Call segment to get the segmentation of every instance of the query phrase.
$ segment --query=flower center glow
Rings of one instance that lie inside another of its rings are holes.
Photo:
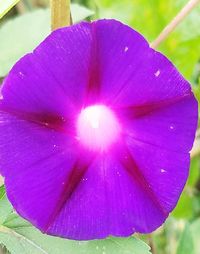
[[[104,151],[108,149],[110,145],[117,141],[119,137],[120,131],[120,126],[118,120],[115,115],[113,111],[106,106],[102,105],[95,105],[93,106],[89,106],[82,110],[78,118],[77,125],[77,134],[78,138],[83,145],[90,149]]]

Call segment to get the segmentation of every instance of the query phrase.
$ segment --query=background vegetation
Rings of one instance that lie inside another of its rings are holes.
[[[13,210],[6,197],[2,177],[0,180],[0,253],[29,254],[112,254],[146,254],[150,253],[149,245],[153,254],[200,254],[200,150],[200,132],[198,131],[196,140],[192,154],[192,158],[190,174],[187,184],[177,206],[165,224],[151,235],[137,235],[127,239],[111,238],[100,241],[80,242],[71,241],[45,236],[25,221],[17,216]],[[21,1],[11,9],[9,8],[18,1],[6,0],[0,0],[0,44],[0,82],[1,82],[15,62],[23,55],[30,51],[46,37],[50,32],[50,13],[48,0],[25,0]],[[154,40],[161,31],[180,10],[186,4],[187,0],[114,0],[74,0],[72,6],[72,12],[73,22],[77,22],[83,19],[112,18],[118,19],[128,24],[143,34],[150,42]],[[164,53],[177,66],[180,71],[191,83],[196,96],[200,103],[200,4],[176,29],[160,46],[158,50]],[[7,9],[10,9],[8,13],[4,15]],[[140,241],[141,238],[144,242]]]

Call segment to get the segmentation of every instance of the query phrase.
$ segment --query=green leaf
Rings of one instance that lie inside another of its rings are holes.
[[[190,254],[194,254],[194,249],[193,238],[191,234],[190,228],[188,224],[186,224],[180,239],[178,245],[177,251],[176,254],[184,254],[188,253]]]
[[[193,89],[194,92],[197,99],[199,103],[200,106],[200,80],[198,84],[199,85],[194,86]]]
[[[0,187],[0,203],[5,194],[5,189],[3,185],[1,186]]]
[[[176,207],[173,211],[171,215],[175,217],[176,218],[187,218],[187,219],[192,217],[193,213],[193,201],[191,197],[184,190],[184,193],[183,191]]]
[[[187,183],[187,185],[192,186],[190,187],[194,187],[196,185],[198,178],[199,180],[200,173],[198,169],[199,163],[199,158],[197,157],[198,158],[193,158],[191,161],[189,176]]]
[[[11,213],[12,209],[11,205],[10,204],[7,199],[5,191],[4,186],[1,186],[0,189],[0,225],[4,223],[9,214]]]
[[[1,0],[0,3],[0,19],[13,7],[21,0]]]
[[[195,220],[194,220],[190,226],[191,235],[193,239],[194,247],[194,254],[199,254],[200,249],[199,247],[200,231],[200,218],[199,218]],[[189,251],[188,253],[190,253]]]
[[[40,9],[23,15],[15,18],[7,22],[0,29],[0,47],[1,51],[0,58],[0,78],[6,75],[14,64],[20,58],[25,54],[30,52],[42,41],[50,34],[50,13],[49,9]],[[88,9],[77,4],[72,4],[71,6],[73,23],[74,22],[76,23],[93,14],[93,12]]]
[[[37,10],[30,13],[25,14],[9,21],[3,26],[0,29],[0,47],[1,51],[0,58],[0,76],[5,76],[16,61],[25,54],[33,50],[50,32],[50,16],[48,10]]]
[[[94,14],[95,13],[91,10],[85,7],[75,3],[73,3],[72,5],[71,3],[71,7],[72,17],[73,23],[77,23]]]
[[[150,254],[150,248],[143,242],[133,237],[127,238],[109,238],[104,240],[86,241],[81,242],[77,241],[67,240],[50,236],[45,235],[40,232],[36,229],[31,226],[25,225],[23,226],[16,226],[9,228],[4,226],[0,226],[0,241],[11,253],[22,254],[41,254],[45,253],[52,254],[69,254],[73,253],[80,254],[104,254],[108,253],[123,254]],[[12,221],[9,223],[12,224]]]

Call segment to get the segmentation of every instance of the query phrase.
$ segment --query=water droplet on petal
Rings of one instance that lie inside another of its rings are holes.
[[[130,48],[126,46],[124,49],[124,52],[127,52],[129,49]]]
[[[157,77],[160,75],[160,70],[159,69],[153,74]]]

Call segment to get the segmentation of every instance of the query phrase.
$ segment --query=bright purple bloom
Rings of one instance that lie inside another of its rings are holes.
[[[8,196],[18,213],[44,232],[72,239],[88,239],[103,238],[109,235],[120,236],[128,236],[135,232],[147,233],[152,231],[161,225],[176,205],[187,179],[190,161],[189,151],[191,150],[197,125],[197,104],[189,84],[166,57],[150,48],[145,39],[137,32],[115,20],[100,20],[92,23],[83,22],[77,25],[55,31],[31,53],[23,57],[13,68],[5,80],[1,90],[0,111],[0,164],[1,172],[4,176]]]

